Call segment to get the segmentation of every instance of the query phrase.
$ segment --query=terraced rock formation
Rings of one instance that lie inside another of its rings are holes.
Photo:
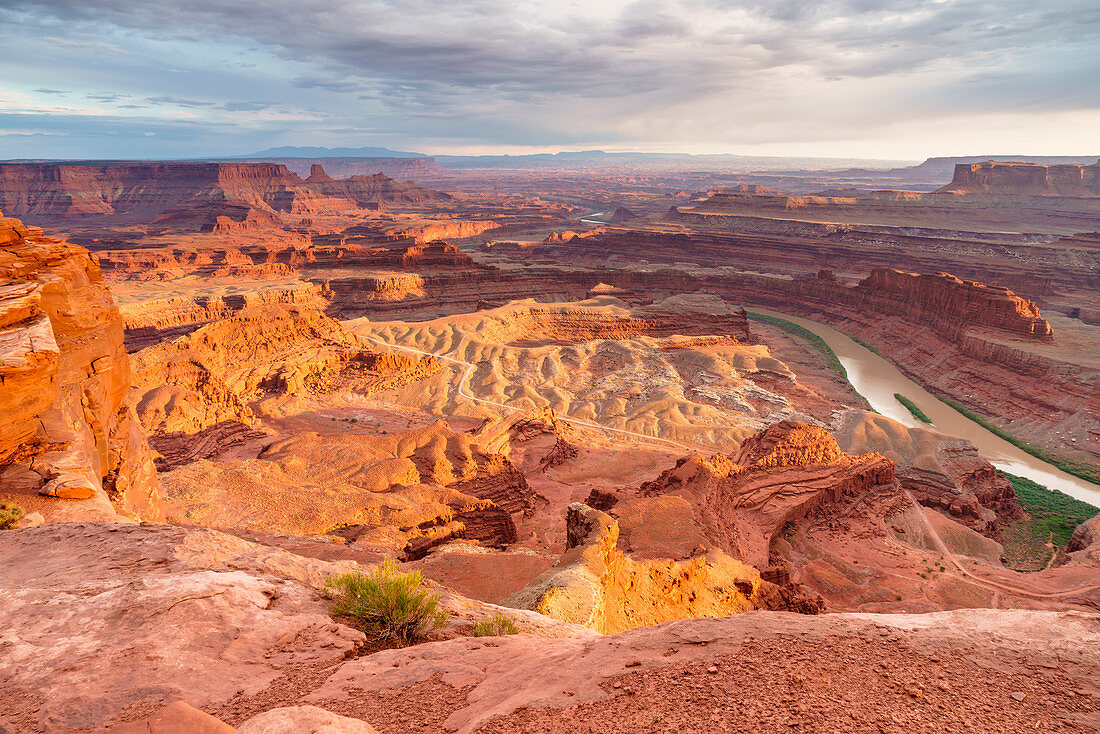
[[[195,460],[162,474],[168,512],[179,522],[223,529],[272,531],[302,535],[338,535],[352,542],[400,553],[409,560],[423,557],[434,546],[461,538],[487,546],[504,547],[517,540],[511,513],[530,514],[541,500],[505,456],[484,453],[469,434],[456,432],[442,420],[429,427],[386,436],[301,434],[269,442],[254,459]]]
[[[233,316],[207,324],[188,335],[141,350],[135,356],[132,401],[146,430],[155,435],[190,435],[226,420],[252,425],[254,418],[250,403],[271,396],[289,396],[334,390],[336,385],[353,386],[362,394],[387,389],[424,377],[441,367],[433,360],[379,353],[337,322],[310,308],[293,305],[274,304],[246,309]]]

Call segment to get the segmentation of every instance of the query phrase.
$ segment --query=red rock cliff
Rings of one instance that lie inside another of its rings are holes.
[[[1025,338],[1048,339],[1053,336],[1053,330],[1032,301],[1023,299],[1008,289],[960,279],[950,274],[914,274],[886,268],[874,269],[856,288],[862,306],[869,307],[877,312],[901,317],[931,326],[944,335],[956,338],[966,327],[987,327],[1006,331]]]
[[[73,499],[105,499],[107,492],[119,510],[153,520],[162,518],[158,484],[145,437],[124,400],[129,384],[129,363],[123,344],[123,323],[98,268],[85,248],[42,236],[40,228],[24,226],[19,220],[0,218],[0,416],[0,493],[6,501],[35,505],[34,494]]]
[[[445,194],[425,189],[412,183],[399,183],[381,174],[337,180],[327,177],[320,165],[307,182],[288,170],[284,164],[262,163],[143,162],[102,164],[52,164],[20,163],[0,164],[0,208],[14,215],[53,219],[87,216],[113,217],[149,223],[163,217],[166,225],[181,224],[190,212],[196,212],[206,220],[242,207],[265,213],[284,212],[304,213],[340,200],[347,206],[383,202],[413,203],[450,198]],[[237,211],[233,219],[243,221],[246,215]]]

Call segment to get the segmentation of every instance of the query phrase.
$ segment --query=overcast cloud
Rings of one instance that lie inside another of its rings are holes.
[[[1085,154],[1100,148],[1100,4],[1093,0],[828,0],[671,0],[526,2],[431,0],[306,0],[147,2],[128,0],[0,0],[0,21],[7,28],[0,86],[0,157],[126,157],[237,154],[275,145],[375,145],[440,152],[593,147],[700,152],[824,154],[903,158],[989,152]]]

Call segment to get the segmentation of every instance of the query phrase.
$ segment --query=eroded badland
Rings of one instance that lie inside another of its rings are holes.
[[[0,723],[7,732],[187,732],[910,731],[1100,731],[1100,518],[1081,501],[1100,493],[1100,165],[990,162],[865,172],[742,175],[645,168],[449,169],[421,158],[187,163],[0,163],[0,498],[12,528],[0,531]],[[449,615],[412,646],[377,640],[353,615],[334,613],[328,582],[343,573],[370,573],[387,557],[419,573]],[[953,415],[921,422],[856,391],[857,374],[797,318],[832,327],[896,368],[919,409]],[[999,472],[988,447],[1006,439],[1079,490],[1055,495]],[[519,634],[471,636],[501,614]]]

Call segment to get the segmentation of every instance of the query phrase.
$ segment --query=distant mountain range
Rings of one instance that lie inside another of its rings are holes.
[[[268,158],[414,158],[423,158],[430,157],[423,153],[403,151],[397,151],[382,147],[337,148],[318,147],[283,146],[267,149],[247,155],[233,157],[241,159]]]
[[[434,158],[441,166],[451,169],[484,168],[539,168],[560,169],[634,167],[645,167],[654,169],[735,170],[747,171],[752,169],[793,170],[810,168],[832,170],[856,167],[888,168],[912,165],[915,161],[850,158],[759,156],[725,154],[702,154],[631,152],[609,152],[601,150],[565,151],[559,153],[480,155],[433,155],[417,152],[399,151],[378,147],[339,148],[284,146],[232,158],[238,160],[300,158],[320,159],[331,158]]]

